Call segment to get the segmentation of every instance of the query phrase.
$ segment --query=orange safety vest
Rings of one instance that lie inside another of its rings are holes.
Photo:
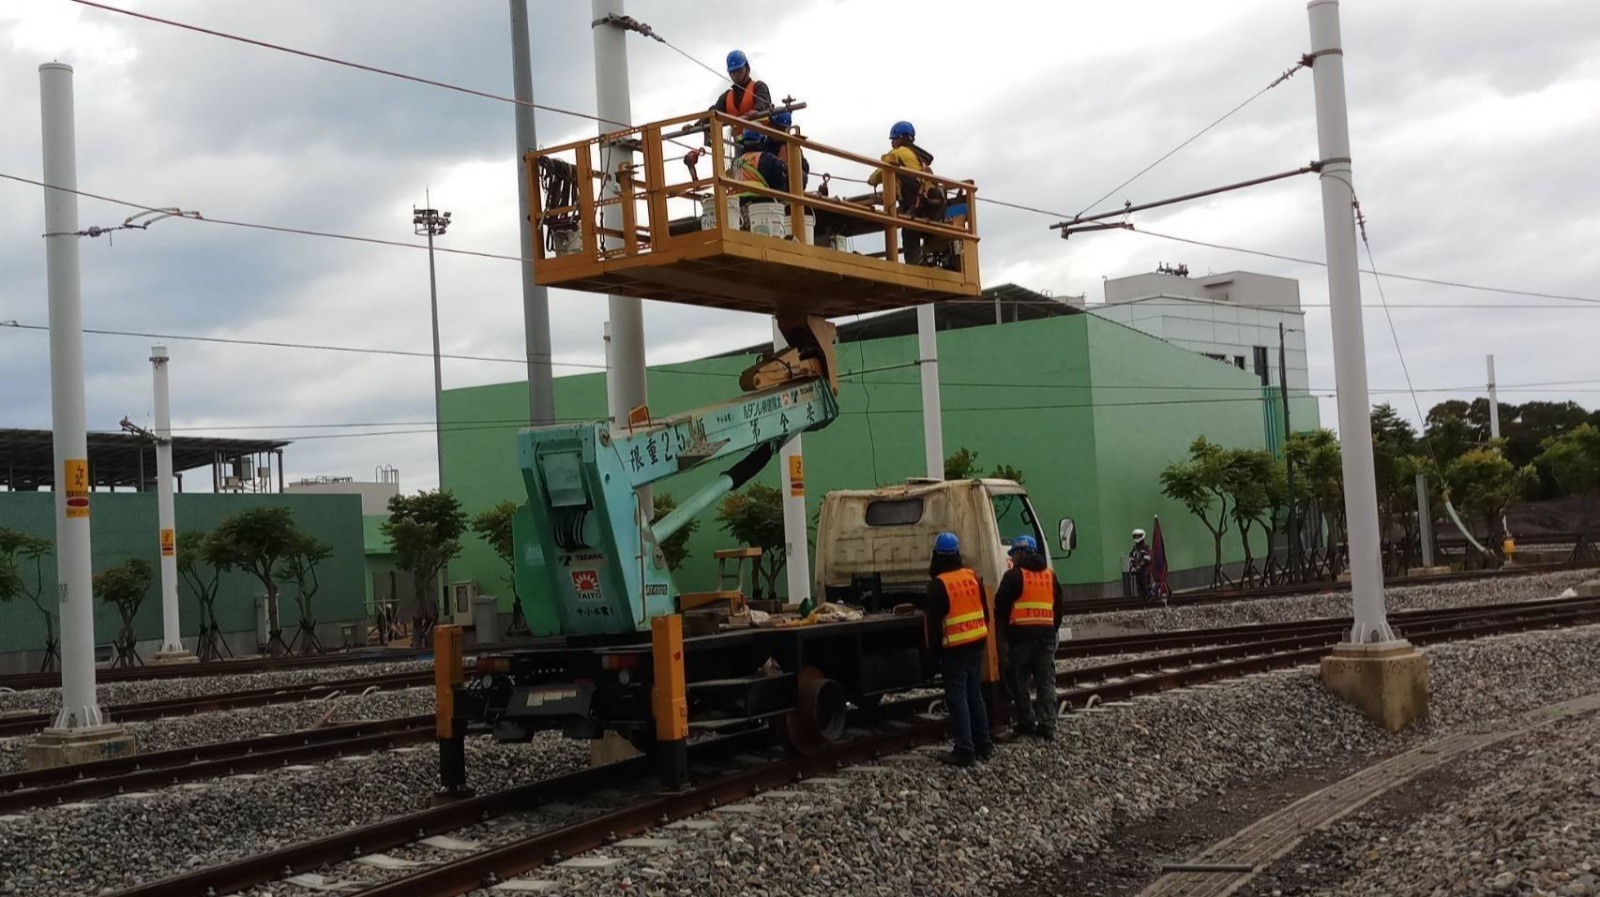
[[[759,163],[762,153],[758,152],[748,152],[741,155],[735,165],[732,173],[734,181],[758,184],[764,187],[770,187],[761,173],[759,167]],[[760,195],[749,192],[742,192],[735,195],[742,197],[754,197]]]
[[[756,81],[752,79],[743,86],[743,97],[740,101],[735,101],[735,92],[740,88],[737,86],[731,87],[723,94],[723,108],[727,114],[745,118],[749,117],[755,109],[757,99],[756,94]]]
[[[1021,593],[1012,607],[1009,620],[1011,626],[1051,626],[1055,624],[1054,613],[1055,583],[1053,574],[1050,570],[1039,571],[1021,570],[1023,584]]]
[[[949,602],[949,609],[943,622],[943,635],[942,642],[945,647],[954,647],[982,641],[987,638],[988,630],[985,618],[983,590],[974,572],[969,569],[962,569],[938,575],[938,579],[944,584]]]

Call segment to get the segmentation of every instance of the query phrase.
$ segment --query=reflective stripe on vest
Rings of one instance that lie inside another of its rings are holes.
[[[949,602],[949,609],[943,623],[943,646],[950,647],[969,644],[987,639],[988,630],[985,620],[982,588],[975,574],[968,568],[938,575],[939,579],[945,587]]]
[[[1013,626],[1053,626],[1055,622],[1054,615],[1054,576],[1050,570],[1039,571],[1021,570],[1023,584],[1021,593],[1011,610],[1009,622]]]
[[[734,98],[735,92],[739,90],[738,86],[731,87],[725,93],[723,99],[724,112],[743,118],[750,116],[754,110],[757,101],[756,90],[757,82],[752,79],[743,86],[743,97],[737,103]]]
[[[770,187],[759,168],[759,162],[763,154],[759,152],[747,152],[739,157],[733,171],[733,179],[739,182],[754,183],[766,187]],[[735,195],[742,196],[755,196],[759,194],[744,192]]]

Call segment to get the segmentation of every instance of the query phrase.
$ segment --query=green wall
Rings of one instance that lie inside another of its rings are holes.
[[[1267,444],[1259,378],[1113,322],[1085,314],[939,333],[940,373],[946,455],[964,447],[976,452],[985,471],[1001,463],[1019,468],[1049,535],[1058,517],[1072,516],[1079,526],[1079,551],[1057,567],[1065,583],[1118,582],[1129,531],[1161,514],[1173,570],[1210,565],[1210,537],[1199,523],[1159,494],[1159,470],[1185,457],[1188,444],[1199,434],[1230,446],[1263,447]],[[919,379],[914,335],[842,344],[838,348],[841,416],[829,428],[804,436],[808,508],[813,513],[827,490],[893,483],[924,474]],[[444,398],[444,480],[471,514],[504,500],[526,501],[516,460],[516,420],[526,412],[526,384],[510,383],[446,391]],[[732,398],[748,358],[717,358],[649,370],[650,408],[657,414],[670,414]],[[604,375],[597,373],[556,379],[557,413],[562,420],[600,419],[605,415]],[[709,511],[690,541],[691,556],[678,575],[684,589],[712,588],[712,550],[732,545]],[[481,540],[469,537],[450,578],[473,581],[511,606],[501,563]],[[709,465],[656,486],[681,498],[703,485],[726,465]],[[1293,409],[1296,430],[1315,426],[1314,403]],[[524,600],[536,632],[555,624],[534,602]],[[780,473],[774,463],[760,479],[776,487]],[[1227,558],[1243,558],[1236,539],[1230,537]],[[848,372],[889,368],[859,376]]]
[[[178,532],[214,529],[228,513],[255,507],[288,507],[294,510],[297,525],[333,547],[333,555],[317,568],[321,586],[313,607],[319,624],[364,618],[364,560],[360,498],[352,495],[225,495],[191,493],[174,496]],[[92,567],[97,572],[135,556],[144,558],[159,572],[157,504],[155,493],[94,493],[91,497]],[[0,526],[54,539],[54,496],[50,493],[0,492]],[[220,626],[226,633],[256,630],[255,598],[263,592],[258,580],[243,573],[224,574],[216,604]],[[34,605],[25,600],[0,606],[0,653],[37,650],[43,647],[44,625]],[[141,640],[161,638],[159,573],[136,619],[136,633]],[[95,642],[102,645],[113,640],[121,623],[114,608],[95,601]],[[179,594],[182,635],[197,636],[199,621],[198,601],[180,579]],[[292,585],[280,590],[280,618],[286,630],[292,630],[299,618]],[[52,555],[44,563],[44,595],[53,597],[57,586],[55,559]]]

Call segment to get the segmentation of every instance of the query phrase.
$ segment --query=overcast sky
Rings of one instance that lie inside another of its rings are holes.
[[[713,68],[733,46],[749,53],[757,76],[810,105],[798,118],[808,135],[829,144],[877,153],[891,121],[909,118],[947,176],[974,178],[987,196],[1073,214],[1291,67],[1308,46],[1305,4],[1283,0],[1076,2],[923,2],[910,17],[898,2],[631,1],[626,10]],[[317,62],[55,0],[4,0],[0,15],[0,174],[40,176],[38,64],[57,59],[76,67],[79,188],[141,203],[198,210],[206,216],[413,241],[410,210],[425,197],[455,214],[446,245],[503,253],[518,252],[512,106]],[[1590,0],[1345,0],[1343,13],[1355,177],[1380,271],[1600,299],[1600,5]],[[423,252],[169,220],[147,230],[81,242],[86,327],[429,351],[427,260]],[[377,464],[398,466],[404,489],[434,486],[430,360],[170,340],[174,423],[181,433],[296,437],[287,457],[289,479],[325,474],[370,478]],[[501,0],[124,1],[128,8],[496,93],[511,93],[507,3]],[[1399,339],[1419,389],[1463,388],[1484,381],[1484,354],[1495,353],[1504,400],[1575,398],[1591,408],[1600,400],[1600,307],[1385,280]],[[1243,269],[1301,279],[1314,389],[1333,386],[1325,278],[1321,268],[1113,231],[1058,240],[1047,217],[988,205],[982,215],[984,280],[1101,299],[1101,280],[1182,262],[1197,274]],[[1137,203],[1296,167],[1316,157],[1311,73],[1302,71],[1108,201]],[[1309,177],[1136,217],[1150,231],[1304,258],[1323,257],[1318,185]],[[445,352],[515,359],[522,352],[520,279],[516,263],[441,255],[439,271]],[[534,82],[539,103],[594,111],[588,0],[533,0]],[[0,180],[0,322],[47,322],[40,189]],[[149,337],[87,336],[89,427],[150,416]],[[755,316],[649,303],[645,321],[651,362],[682,360],[768,338],[769,322]],[[662,119],[709,104],[719,80],[664,45],[629,35],[634,120]],[[47,334],[0,327],[0,427],[50,427]],[[554,291],[554,355],[576,363],[600,362],[604,298]],[[1409,409],[1396,351],[1371,278],[1364,278],[1368,361],[1375,398]],[[518,363],[445,361],[446,388],[521,378]],[[592,135],[594,122],[541,111],[537,129],[545,145]],[[84,199],[81,224],[116,224],[131,210]],[[1449,394],[1424,391],[1423,408]]]

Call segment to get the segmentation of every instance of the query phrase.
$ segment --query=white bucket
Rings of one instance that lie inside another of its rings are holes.
[[[702,199],[701,229],[705,232],[717,228],[715,196]],[[725,205],[727,212],[728,229],[739,230],[740,214],[740,205],[738,196],[725,196]]]
[[[750,204],[747,208],[752,233],[784,239],[791,237],[790,227],[789,206],[783,203],[770,202]],[[805,214],[804,219],[804,243],[814,244],[815,218],[814,214]]]
[[[837,251],[847,253],[853,253],[853,244],[851,236],[837,235],[831,238],[831,248]]]
[[[554,231],[551,236],[552,250],[555,256],[564,256],[582,252],[582,234],[580,230],[575,228]]]

